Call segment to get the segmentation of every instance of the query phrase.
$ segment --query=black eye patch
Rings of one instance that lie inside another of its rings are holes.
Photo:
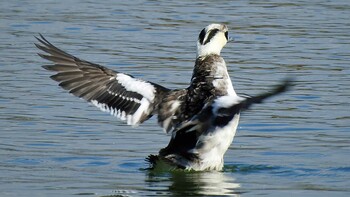
[[[225,34],[226,39],[229,40],[228,31],[226,31]]]
[[[209,43],[212,38],[218,33],[216,32],[220,32],[219,31],[218,29],[214,29],[212,30],[211,30],[207,38],[203,44],[205,45],[205,44]]]
[[[200,32],[199,36],[198,40],[199,39],[200,44],[204,44],[203,43],[205,36],[206,33],[205,28]]]

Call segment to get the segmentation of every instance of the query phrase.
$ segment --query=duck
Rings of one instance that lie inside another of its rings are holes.
[[[95,63],[81,59],[60,49],[47,40],[42,34],[35,38],[39,41],[35,45],[40,51],[39,56],[51,62],[51,64],[42,66],[45,70],[56,72],[50,78],[58,82],[59,86],[75,96],[85,100],[103,111],[107,112],[132,126],[138,126],[153,116],[157,116],[158,125],[167,133],[172,135],[168,146],[160,150],[158,155],[150,155],[146,159],[152,168],[156,167],[158,163],[164,163],[171,168],[200,171],[205,170],[221,170],[223,166],[223,158],[224,154],[232,142],[239,122],[240,111],[247,109],[251,104],[261,102],[266,98],[283,92],[288,88],[290,82],[283,82],[278,91],[253,97],[246,98],[238,96],[233,87],[224,59],[220,54],[225,45],[231,40],[228,34],[228,27],[224,24],[210,24],[200,31],[197,41],[197,51],[192,76],[188,87],[180,89],[170,89],[156,83],[137,78],[129,74],[117,71]]]
[[[173,130],[168,146],[160,150],[158,155],[149,155],[146,159],[150,165],[149,169],[154,169],[158,171],[182,169],[180,170],[209,171],[213,170],[218,171],[222,170],[224,166],[224,155],[232,143],[239,123],[240,113],[248,109],[254,104],[261,103],[269,98],[287,91],[291,87],[292,79],[286,79],[268,92],[262,93],[256,96],[244,96],[232,95],[218,96],[203,107],[200,112],[195,115],[188,121],[184,122]]]
[[[159,125],[168,133],[182,122],[188,120],[201,110],[205,103],[213,99],[215,96],[232,95],[236,94],[233,88],[224,59],[220,56],[220,52],[229,40],[227,26],[223,24],[210,24],[201,31],[198,37],[197,44],[197,55],[190,84],[187,88],[171,90],[158,84],[133,77],[132,75],[112,70],[108,68],[76,57],[67,53],[53,45],[45,38],[41,35],[37,38],[40,43],[35,46],[47,54],[39,53],[39,56],[52,62],[54,64],[42,66],[47,70],[57,72],[50,78],[60,83],[59,86],[67,90],[72,94],[91,103],[103,111],[106,111],[124,121],[129,125],[136,126],[147,120],[153,115],[157,115]]]

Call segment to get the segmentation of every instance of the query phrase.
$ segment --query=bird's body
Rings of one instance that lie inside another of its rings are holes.
[[[125,121],[130,125],[138,125],[154,115],[158,115],[158,122],[163,129],[172,135],[169,145],[160,151],[158,156],[150,156],[149,160],[154,167],[157,161],[162,161],[178,168],[193,170],[221,170],[223,165],[223,156],[233,140],[238,123],[240,109],[226,115],[222,121],[219,117],[222,115],[215,110],[223,108],[229,108],[245,100],[235,94],[224,59],[220,55],[221,50],[228,41],[228,30],[226,25],[212,24],[202,30],[197,41],[197,56],[190,85],[183,89],[171,90],[160,85],[139,79],[127,74],[112,70],[97,64],[82,60],[59,49],[46,40],[43,36],[37,38],[42,45],[35,44],[40,49],[49,55],[38,54],[42,57],[53,62],[55,64],[42,66],[46,69],[57,73],[50,78],[59,82],[61,87],[78,97],[82,98],[100,108]]]
[[[203,57],[198,57],[196,61],[191,82],[189,87],[185,89],[175,90],[171,91],[164,96],[163,101],[159,106],[158,119],[161,126],[168,132],[170,131],[179,124],[190,119],[202,109],[204,105],[218,96],[231,95],[236,95],[229,76],[227,70],[225,62],[221,56],[215,54]]]
[[[253,104],[262,102],[269,97],[279,94],[285,91],[290,85],[290,81],[286,81],[270,92],[251,97],[242,97],[235,95],[218,96],[203,107],[200,112],[195,115],[188,121],[184,122],[173,130],[171,139],[168,146],[160,150],[159,155],[156,156],[152,155],[148,157],[148,161],[152,164],[152,168],[157,168],[158,163],[168,163],[171,168],[177,168],[200,171],[205,170],[221,170],[223,166],[224,162],[223,158],[225,153],[231,144],[236,132],[240,116],[240,112],[246,110]]]

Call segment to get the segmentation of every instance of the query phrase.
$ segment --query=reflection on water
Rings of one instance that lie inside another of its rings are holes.
[[[236,191],[240,186],[240,184],[236,183],[233,177],[230,177],[221,172],[192,172],[177,171],[173,172],[167,173],[167,180],[170,181],[170,185],[168,186],[168,190],[171,195],[178,196],[202,195],[206,195],[208,196],[212,195],[229,196],[239,196],[240,193]],[[148,187],[153,187],[153,185],[157,185],[157,179],[159,182],[159,174],[157,175],[150,173],[147,180],[150,186]]]
[[[350,196],[350,135],[349,130],[350,64],[349,43],[350,37],[350,5],[348,1],[337,0],[293,1],[276,0],[226,1],[151,1],[142,0],[128,1],[63,1],[24,0],[20,1],[2,1],[0,8],[0,140],[0,196],[115,196],[227,195],[270,196]],[[161,84],[169,88],[185,88],[190,80],[194,62],[197,35],[203,27],[214,22],[225,22],[229,27],[231,36],[235,41],[227,45],[222,52],[227,64],[236,92],[253,95],[262,92],[286,76],[296,76],[296,85],[292,91],[256,106],[242,115],[236,138],[225,156],[225,167],[223,172],[149,174],[141,169],[148,167],[143,159],[167,145],[169,137],[161,131],[154,118],[137,128],[132,128],[76,98],[59,88],[40,65],[47,63],[36,55],[38,51],[33,44],[39,32],[61,48],[84,59]]]

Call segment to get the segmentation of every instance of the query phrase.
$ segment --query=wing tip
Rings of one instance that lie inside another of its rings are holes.
[[[41,67],[45,69],[51,71],[55,71],[53,69],[54,65],[42,65]]]
[[[277,93],[282,93],[290,90],[295,84],[294,85],[295,79],[295,77],[287,77],[287,78],[283,80],[282,84],[278,85],[275,90],[274,92]]]
[[[39,36],[34,36],[37,40],[38,41],[44,45],[47,46],[52,44],[40,33],[39,32]],[[38,46],[41,46],[42,48],[42,46],[35,43],[34,44],[40,49]]]

